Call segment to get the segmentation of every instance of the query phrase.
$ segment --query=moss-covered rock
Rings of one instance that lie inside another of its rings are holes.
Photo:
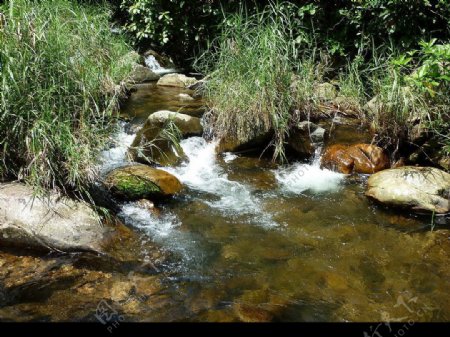
[[[157,199],[174,195],[180,192],[182,185],[176,177],[164,171],[143,165],[135,165],[116,169],[109,173],[105,180],[105,185],[109,188],[112,193],[118,197],[129,200],[135,200],[149,198],[155,198]]]

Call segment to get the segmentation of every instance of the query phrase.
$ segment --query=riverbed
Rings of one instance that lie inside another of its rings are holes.
[[[430,215],[417,215],[386,208],[369,201],[364,194],[367,175],[345,175],[320,168],[321,147],[311,159],[278,165],[263,157],[228,153],[216,155],[214,141],[207,141],[200,137],[190,137],[180,143],[188,159],[178,166],[161,168],[176,176],[185,186],[184,193],[159,206],[157,213],[132,202],[121,203],[118,217],[129,229],[106,256],[83,254],[60,255],[53,253],[44,256],[22,251],[2,250],[0,254],[0,320],[29,321],[101,321],[98,309],[105,305],[120,318],[129,321],[377,321],[450,321],[450,269],[447,265],[450,255],[450,233],[447,218],[438,219],[432,232]],[[136,132],[150,114],[159,110],[172,110],[200,117],[204,111],[202,98],[187,100],[185,95],[195,95],[191,90],[159,87],[151,83],[138,86],[122,110],[123,121],[101,158],[104,172],[127,162],[126,151]],[[356,143],[368,137],[358,126],[337,121],[328,143]]]

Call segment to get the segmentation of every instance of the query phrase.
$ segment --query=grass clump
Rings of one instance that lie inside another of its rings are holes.
[[[222,28],[221,34],[212,42],[211,46],[197,61],[197,66],[202,72],[212,72],[205,91],[209,107],[215,136],[236,140],[240,143],[245,143],[270,131],[274,131],[274,157],[283,157],[283,145],[291,116],[290,111],[293,105],[293,98],[290,94],[290,88],[293,72],[293,55],[295,51],[293,39],[290,35],[290,18],[289,13],[276,6],[270,6],[261,12],[251,15],[246,14],[244,10],[228,17]]]
[[[116,85],[130,73],[133,60],[124,56],[131,50],[121,36],[114,35],[110,32],[108,7],[103,6],[90,6],[67,0],[50,0],[44,1],[14,0],[0,6],[0,10],[3,14],[3,22],[0,26],[0,144],[1,156],[0,169],[3,175],[21,179],[40,189],[55,188],[80,192],[95,178],[94,164],[98,152],[106,141],[113,115],[122,92],[122,86]]]

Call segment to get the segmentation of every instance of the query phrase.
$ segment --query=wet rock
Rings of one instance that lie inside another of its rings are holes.
[[[322,167],[338,171],[345,174],[356,173],[371,174],[380,171],[389,167],[389,159],[384,150],[377,146],[368,144],[357,144],[349,146],[340,144],[336,144],[327,148],[322,158]]]
[[[200,135],[204,132],[199,118],[175,112],[163,110],[156,112],[149,116],[146,122],[142,128],[137,134],[132,144],[129,152],[132,159],[139,162],[146,163],[155,163],[164,166],[176,165],[184,156],[181,148],[177,146],[167,135],[174,132],[170,130],[170,125],[174,125],[178,130],[181,137]]]
[[[130,80],[128,80],[132,83],[140,83],[159,80],[160,76],[152,71],[148,68],[144,66],[137,64],[135,66],[134,64],[132,71],[130,75]]]
[[[257,135],[250,140],[246,141],[241,141],[234,138],[229,137],[225,136],[220,138],[218,144],[216,148],[216,153],[233,152],[241,152],[254,150],[258,149],[262,149],[269,143],[271,138],[274,132],[270,130],[270,131],[259,133],[261,134]]]
[[[419,167],[405,166],[400,168],[385,170],[369,177],[366,195],[384,204],[403,207],[417,211],[433,211],[437,213],[446,213],[450,212],[450,174],[438,169],[430,167]]]
[[[183,93],[179,93],[181,94],[178,94],[178,98],[181,100],[186,101],[193,101],[194,99],[193,97],[188,94]]]
[[[101,252],[108,236],[113,233],[113,229],[103,226],[98,215],[88,204],[80,201],[75,201],[62,196],[52,190],[47,197],[42,198],[34,197],[32,188],[20,183],[7,183],[0,185],[0,241],[17,246],[66,251],[88,251]]]
[[[182,188],[182,185],[176,177],[162,170],[157,169],[144,165],[134,165],[116,169],[109,173],[106,178],[104,183],[111,191],[115,195],[121,198],[129,200],[134,200],[150,198],[155,198],[157,199],[174,195],[180,192]]]
[[[130,282],[122,281],[123,282],[118,282],[114,283],[111,289],[111,300],[115,302],[119,302],[127,300],[130,296],[133,286]]]
[[[197,82],[197,79],[196,79],[192,77],[188,77],[182,74],[167,74],[162,77],[158,80],[157,85],[162,86],[170,86],[174,87],[187,88]]]
[[[256,305],[240,304],[235,304],[235,310],[239,318],[243,322],[251,323],[262,322],[269,322],[273,320],[273,314],[268,311],[261,308]]]
[[[326,131],[325,129],[311,122],[307,121],[304,121],[297,124],[291,131],[288,139],[288,143],[291,148],[301,155],[309,156],[313,155],[317,144],[323,143]]]
[[[337,96],[337,91],[334,85],[330,83],[322,83],[317,85],[314,89],[314,96],[320,100],[322,101],[329,102],[336,98]]]
[[[160,214],[160,210],[157,208],[155,206],[153,202],[149,200],[143,199],[139,200],[137,202],[138,206],[145,209],[156,216],[159,216]]]

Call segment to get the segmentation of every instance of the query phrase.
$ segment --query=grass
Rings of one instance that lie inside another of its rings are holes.
[[[407,55],[401,54],[392,47],[386,48],[377,54],[377,48],[371,57],[359,55],[349,59],[340,69],[331,69],[330,52],[318,49],[313,36],[305,37],[308,33],[296,31],[292,5],[286,11],[282,5],[271,4],[257,14],[249,15],[243,10],[226,18],[219,36],[212,41],[208,50],[196,59],[197,70],[210,75],[206,87],[206,100],[209,107],[209,122],[214,138],[224,138],[244,144],[261,135],[270,132],[274,134],[272,141],[274,158],[283,161],[285,157],[285,144],[290,132],[299,121],[334,113],[341,108],[334,102],[323,102],[316,89],[320,83],[331,82],[337,86],[344,110],[372,127],[375,132],[374,141],[385,148],[389,148],[395,157],[402,146],[410,142],[418,128],[428,129],[440,139],[445,151],[450,151],[450,97],[445,89],[432,96],[409,81],[408,77],[422,62],[417,58],[409,63]],[[439,66],[449,64],[436,61]]]
[[[0,28],[0,147],[1,153],[0,174],[26,181],[40,191],[50,188],[57,188],[66,191],[83,192],[96,175],[94,165],[98,153],[106,141],[123,89],[118,83],[130,72],[133,60],[124,56],[131,50],[121,36],[111,34],[108,20],[109,12],[107,7],[82,5],[70,0],[50,0],[44,1],[14,0],[0,6],[0,10],[4,15],[4,23]]]
[[[212,44],[210,48],[197,60],[197,68],[204,72],[209,72],[214,69],[206,89],[206,97],[209,103],[216,136],[234,139],[244,143],[269,131],[274,130],[275,157],[283,157],[283,145],[289,122],[292,97],[289,92],[293,73],[293,47],[288,27],[290,23],[288,14],[280,11],[275,7],[269,7],[262,12],[249,16],[243,11],[234,15],[230,16],[222,28],[222,32]]]

